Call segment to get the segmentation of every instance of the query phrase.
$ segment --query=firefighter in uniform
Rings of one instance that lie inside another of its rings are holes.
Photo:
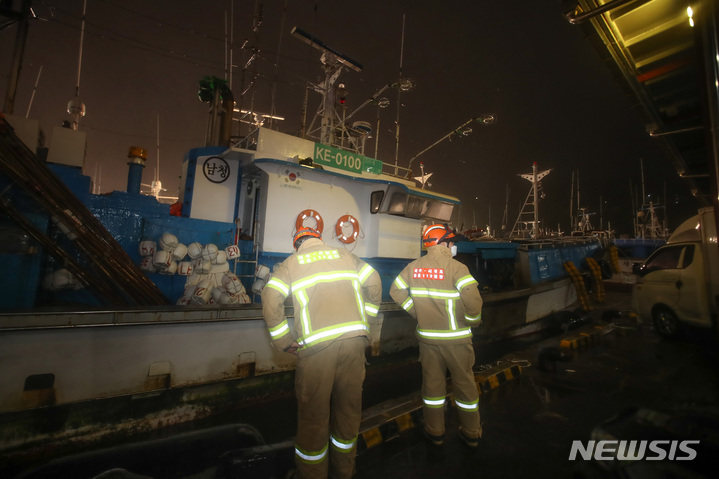
[[[369,343],[368,316],[376,316],[381,300],[381,281],[379,275],[372,267],[344,248],[333,248],[324,244],[318,231],[306,227],[295,234],[293,244],[296,251],[275,270],[262,292],[263,315],[275,348],[297,355],[295,388],[298,405],[298,422],[295,443],[295,460],[299,478],[350,478],[354,470],[356,446],[362,411],[362,387],[365,376],[365,350]],[[294,308],[294,335],[285,316],[285,301],[291,295]]]
[[[471,326],[478,326],[481,322],[482,299],[478,289],[478,284],[466,266],[453,258],[456,248],[454,244],[459,238],[454,231],[443,225],[435,224],[426,228],[423,234],[423,242],[427,248],[427,254],[407,265],[391,285],[390,296],[418,321],[416,332],[419,344],[419,357],[422,367],[422,391],[425,434],[434,445],[442,445],[445,431],[444,416],[444,406],[447,394],[446,387],[446,371],[451,373],[453,394],[460,421],[459,437],[468,447],[476,447],[482,434],[478,406],[478,390],[472,369],[475,358],[472,342]]]

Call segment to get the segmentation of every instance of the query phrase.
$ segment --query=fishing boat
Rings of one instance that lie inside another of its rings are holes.
[[[0,282],[5,293],[0,300],[0,360],[4,373],[0,378],[0,453],[11,455],[59,444],[79,447],[200,419],[278,392],[291,391],[295,357],[272,349],[258,296],[275,266],[292,253],[292,232],[305,226],[318,228],[329,246],[348,249],[372,265],[383,278],[383,301],[378,318],[370,320],[371,355],[385,355],[417,347],[414,320],[389,298],[389,285],[406,263],[422,255],[420,239],[423,224],[449,223],[460,199],[416,186],[410,169],[364,156],[364,146],[371,129],[364,121],[347,122],[335,108],[338,73],[344,69],[357,70],[360,65],[297,28],[293,33],[321,51],[326,80],[317,89],[322,95],[317,138],[293,136],[258,125],[235,141],[226,132],[233,111],[231,93],[219,79],[203,79],[212,109],[207,145],[187,151],[182,166],[179,201],[171,206],[141,192],[141,173],[147,154],[140,146],[128,149],[128,190],[99,195],[91,194],[91,179],[81,173],[85,140],[83,132],[69,127],[52,132],[65,140],[63,147],[46,152],[36,148],[38,128],[16,117],[0,118],[1,207],[4,274]],[[570,257],[578,264],[599,247],[593,243],[559,248],[538,240],[530,244],[465,242],[458,249],[480,283],[485,300],[484,323],[475,333],[481,341],[542,328],[542,319],[577,303],[577,297],[563,265]]]

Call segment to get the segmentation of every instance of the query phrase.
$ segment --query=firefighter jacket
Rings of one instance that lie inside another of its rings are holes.
[[[274,347],[285,351],[295,340],[299,345],[298,354],[302,356],[324,348],[336,339],[362,336],[369,337],[368,316],[377,316],[381,299],[381,280],[379,274],[369,265],[345,249],[327,246],[320,239],[311,238],[304,241],[297,251],[280,264],[262,291],[263,316],[267,324]],[[291,295],[294,309],[294,337],[285,314],[285,300]]]
[[[470,343],[472,336],[471,327],[481,324],[481,313],[483,301],[478,289],[478,284],[465,265],[452,258],[450,249],[442,244],[429,247],[426,255],[408,264],[394,281],[390,289],[390,297],[418,321],[416,332],[418,341],[431,344],[453,344]]]

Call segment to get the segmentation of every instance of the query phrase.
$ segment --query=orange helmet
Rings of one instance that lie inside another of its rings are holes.
[[[293,241],[293,247],[298,250],[299,245],[306,239],[312,237],[322,239],[321,234],[316,230],[312,228],[304,228],[297,231],[294,236]]]
[[[436,245],[445,242],[456,241],[457,237],[455,230],[449,229],[448,225],[436,224],[427,227],[424,231],[422,237],[424,246],[427,247]]]

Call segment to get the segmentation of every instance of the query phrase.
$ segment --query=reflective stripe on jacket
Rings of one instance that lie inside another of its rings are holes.
[[[342,248],[331,248],[318,239],[312,237],[301,244],[299,250],[282,262],[274,272],[262,292],[263,313],[274,347],[283,350],[296,340],[300,346],[300,351],[343,337],[368,336],[369,327],[366,317],[378,315],[381,298],[381,281],[379,275],[372,267],[350,252]],[[296,339],[291,333],[284,311],[285,300],[291,296],[294,309],[294,327]]]
[[[478,289],[478,284],[465,265],[452,258],[450,249],[443,245],[436,245],[429,248],[426,255],[408,264],[394,281],[390,289],[390,295],[397,303],[418,321],[416,333],[419,341],[433,344],[466,343],[471,341],[471,327],[481,324],[481,313],[483,301]]]

